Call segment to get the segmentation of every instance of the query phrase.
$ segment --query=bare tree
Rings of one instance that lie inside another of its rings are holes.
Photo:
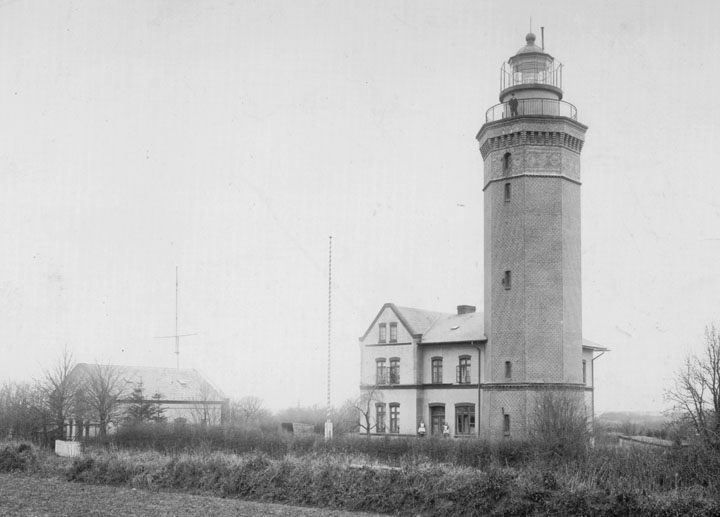
[[[336,436],[348,433],[356,432],[360,429],[359,418],[359,412],[356,406],[358,401],[355,399],[348,399],[339,407],[333,410],[332,416],[333,426],[333,431]]]
[[[589,443],[590,435],[589,424],[582,393],[545,391],[537,394],[535,401],[536,405],[530,416],[530,434],[543,451],[556,456],[577,456],[582,454],[586,449]]]
[[[222,418],[222,410],[217,400],[219,397],[217,392],[208,382],[202,382],[198,389],[196,401],[192,409],[193,417],[196,423],[204,425],[217,425],[221,424]]]
[[[43,408],[43,397],[31,383],[7,381],[0,385],[0,436],[32,438],[33,432],[41,429],[46,420],[47,413]]]
[[[262,406],[263,402],[260,398],[253,396],[247,396],[232,402],[232,418],[233,422],[245,427],[248,427],[259,424],[260,417],[266,413]]]
[[[697,435],[704,444],[714,449],[720,449],[720,335],[713,324],[705,328],[705,339],[704,348],[700,356],[693,355],[686,358],[685,362],[676,375],[673,388],[666,391],[666,399],[672,402],[675,410],[680,411],[683,415],[683,419],[690,423]]]
[[[373,416],[372,412],[378,402],[383,401],[382,393],[379,389],[379,385],[374,385],[365,389],[357,399],[354,404],[355,409],[359,415],[359,428],[369,436],[373,430],[383,426],[385,422],[379,422]]]
[[[74,409],[78,390],[78,379],[70,375],[75,366],[72,354],[65,348],[62,354],[51,368],[44,370],[38,384],[38,389],[42,393],[44,409],[49,413],[50,420],[55,427],[59,435],[63,435],[65,422]]]
[[[112,365],[103,365],[95,363],[91,365],[85,365],[81,374],[81,391],[78,395],[79,406],[94,419],[99,423],[99,436],[106,436],[109,423],[116,421],[120,411],[118,401],[127,395],[127,384],[123,376],[122,368]]]

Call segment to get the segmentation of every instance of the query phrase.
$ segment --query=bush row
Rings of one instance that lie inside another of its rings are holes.
[[[593,449],[538,442],[509,440],[496,442],[475,439],[453,440],[426,438],[384,436],[371,438],[354,435],[340,436],[328,442],[318,435],[298,436],[280,432],[265,432],[232,428],[169,424],[163,425],[145,424],[120,429],[118,433],[90,443],[97,446],[144,451],[152,450],[172,455],[184,452],[208,452],[219,451],[237,454],[260,452],[271,458],[280,459],[288,455],[324,454],[328,453],[360,456],[366,460],[392,466],[402,466],[408,463],[429,462],[476,468],[485,468],[491,465],[509,467],[538,466],[556,471],[562,470],[593,486],[612,489],[614,484],[656,491],[672,490],[681,487],[697,486],[720,491],[720,455],[715,451],[709,451],[695,446],[664,451],[637,449],[626,450],[613,447],[597,447]]]
[[[281,458],[289,454],[302,454],[323,452],[360,454],[391,465],[397,465],[409,458],[423,458],[437,462],[473,467],[480,467],[492,462],[508,466],[521,465],[540,454],[567,458],[567,454],[528,442],[511,441],[491,442],[476,439],[452,440],[430,438],[398,437],[390,435],[369,437],[362,435],[343,435],[329,441],[318,435],[297,436],[279,431],[270,432],[229,427],[207,427],[185,424],[140,424],[121,428],[114,434],[86,441],[86,445],[138,450],[153,450],[169,454],[196,451],[221,451],[239,454],[250,452],[262,452],[274,458]],[[573,457],[579,455],[573,450]]]
[[[5,444],[0,443],[0,472],[15,472],[20,471],[24,472],[37,470],[40,464],[37,450],[32,444],[25,442],[10,442]]]
[[[393,469],[353,465],[347,456],[340,454],[317,454],[277,459],[263,453],[252,453],[241,456],[219,453],[164,455],[154,452],[139,453],[96,451],[74,461],[68,472],[68,480],[130,486],[137,488],[205,491],[224,496],[291,504],[405,515],[525,515],[529,514],[694,515],[716,515],[720,513],[720,502],[701,490],[680,488],[664,492],[645,493],[636,487],[617,483],[602,489],[588,485],[567,472],[559,472],[528,465],[521,469],[495,465],[480,469],[430,463],[416,463]]]

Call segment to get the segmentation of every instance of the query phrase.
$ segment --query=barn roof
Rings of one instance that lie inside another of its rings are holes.
[[[221,401],[225,399],[225,395],[199,372],[194,369],[185,369],[154,367],[110,365],[99,365],[104,368],[111,368],[117,372],[121,381],[125,383],[127,390],[123,390],[129,395],[136,386],[142,383],[144,398],[151,399],[154,394],[159,393],[163,397],[159,400],[174,401]],[[97,365],[84,363],[79,363],[73,372],[90,373]]]

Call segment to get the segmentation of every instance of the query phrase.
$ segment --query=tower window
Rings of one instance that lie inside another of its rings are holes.
[[[503,277],[502,282],[503,286],[508,290],[511,289],[511,271],[507,270],[506,270]]]
[[[510,434],[510,415],[508,414],[504,414],[503,425],[503,432],[504,436],[508,437]]]
[[[508,152],[504,154],[503,159],[503,171],[506,172],[510,170],[511,169],[512,161],[512,157],[511,153]]]
[[[512,365],[511,361],[506,361],[505,364],[505,378],[507,379],[511,379],[512,377]]]
[[[505,183],[504,188],[504,201],[506,202],[510,202],[511,198],[511,184],[509,183]]]

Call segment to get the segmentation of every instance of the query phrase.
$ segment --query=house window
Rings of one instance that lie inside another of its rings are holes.
[[[376,358],[376,384],[387,384],[387,375],[386,360],[383,358]]]
[[[504,188],[504,201],[506,202],[510,202],[511,198],[511,184],[509,183],[505,183]]]
[[[389,384],[400,384],[400,358],[390,358],[389,377]]]
[[[511,153],[508,152],[504,154],[503,159],[503,171],[507,172],[511,169],[512,161],[512,157]]]
[[[385,323],[380,323],[379,326],[379,343],[385,343],[387,340],[387,328]]]
[[[502,282],[503,285],[508,291],[511,287],[511,272],[512,271],[506,270],[503,277]]]
[[[431,366],[432,378],[431,382],[435,384],[441,384],[443,381],[443,361],[441,357],[436,357],[431,359]]]
[[[376,403],[376,433],[386,433],[386,411],[384,403]]]
[[[400,418],[399,403],[390,403],[390,426],[389,433],[399,433],[399,416]]]
[[[459,364],[456,371],[456,382],[462,384],[467,384],[471,382],[470,368],[471,366],[470,362],[471,360],[470,356],[460,356],[459,360]]]
[[[397,342],[397,323],[395,322],[391,322],[390,325],[390,333],[389,340],[392,344]]]
[[[512,377],[512,365],[511,361],[506,361],[505,364],[505,378],[507,379],[511,379]]]
[[[587,384],[587,370],[586,365],[587,367],[586,360],[583,360],[582,363],[582,374],[583,384]]]
[[[461,435],[467,435],[474,434],[475,430],[475,408],[474,404],[461,404],[456,406],[455,410],[456,416],[456,434]]]
[[[508,414],[504,414],[503,417],[504,417],[503,422],[503,433],[506,437],[510,436],[510,415]]]

